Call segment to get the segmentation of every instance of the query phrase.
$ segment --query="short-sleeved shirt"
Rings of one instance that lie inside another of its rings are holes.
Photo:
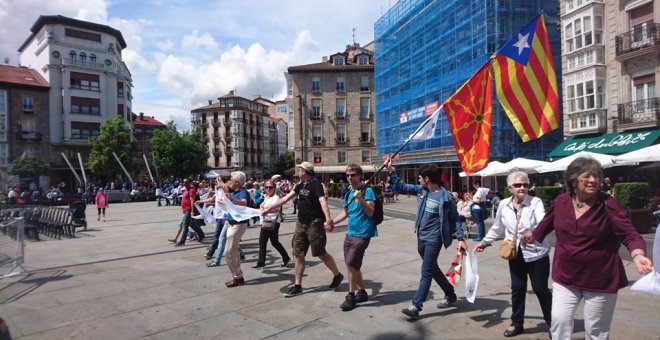
[[[299,198],[298,207],[298,221],[304,224],[308,224],[315,219],[319,219],[325,223],[325,217],[319,199],[320,197],[324,197],[324,191],[321,183],[317,178],[313,178],[310,180],[302,183],[295,187],[295,191]]]
[[[350,191],[344,200],[343,205],[347,210],[348,215],[348,223],[347,236],[351,236],[363,238],[369,238],[378,236],[377,228],[373,219],[367,215],[359,202],[354,200],[354,191]],[[367,188],[364,193],[364,199],[367,201],[376,201],[376,196],[371,188]]]
[[[480,204],[484,204],[487,200],[487,197],[490,190],[489,188],[481,187],[477,189],[477,190],[473,197],[475,198],[479,198],[480,200]]]
[[[194,188],[195,187],[186,188],[184,187],[182,194],[181,202],[182,212],[186,212],[191,210],[192,201],[193,201],[197,192]]]

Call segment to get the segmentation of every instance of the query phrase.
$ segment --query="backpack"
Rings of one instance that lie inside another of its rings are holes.
[[[374,221],[376,225],[380,225],[383,221],[384,217],[384,212],[382,199],[377,195],[375,195],[376,198],[374,202],[374,211],[372,216],[371,217]],[[347,208],[349,203],[347,203],[351,191],[349,190],[348,189],[344,195],[344,208]]]

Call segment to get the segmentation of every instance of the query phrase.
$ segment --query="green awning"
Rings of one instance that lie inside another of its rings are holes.
[[[561,158],[582,151],[617,155],[636,150],[653,144],[660,135],[660,128],[654,130],[650,130],[616,133],[608,133],[595,137],[583,138],[575,137],[571,137],[565,140],[551,152],[546,156],[549,158]]]

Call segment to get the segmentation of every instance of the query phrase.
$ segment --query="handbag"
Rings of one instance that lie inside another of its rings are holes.
[[[518,212],[512,240],[503,240],[500,245],[500,257],[506,260],[512,260],[516,258],[517,254],[517,249],[516,244],[519,224],[521,217],[523,207],[521,206]]]
[[[265,219],[262,223],[261,227],[263,230],[270,231],[274,230],[277,222],[273,221],[265,221]]]

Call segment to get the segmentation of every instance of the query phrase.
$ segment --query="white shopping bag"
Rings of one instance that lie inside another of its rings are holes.
[[[478,265],[478,261],[476,253],[468,251],[466,255],[466,259],[464,260],[465,284],[465,290],[466,298],[470,303],[474,303],[476,298],[477,288],[479,280]]]
[[[651,294],[660,295],[660,234],[656,228],[656,232],[653,249],[653,253],[654,271],[648,274],[641,278],[632,285],[631,288],[634,291],[642,292]]]

